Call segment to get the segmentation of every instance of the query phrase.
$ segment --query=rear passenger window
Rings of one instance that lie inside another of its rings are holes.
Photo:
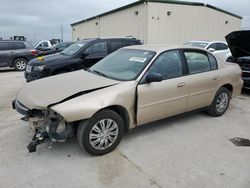
[[[117,50],[123,46],[122,42],[120,41],[111,41],[111,52],[113,52]]]
[[[218,68],[217,61],[215,57],[213,55],[209,54],[208,55],[211,67],[211,70],[214,70]]]
[[[19,42],[14,42],[13,44],[13,48],[16,49],[25,49],[26,48],[24,44],[25,43]]]
[[[207,55],[203,53],[197,52],[184,52],[187,62],[190,75],[191,74],[193,74],[208,71],[210,70],[210,63]]]
[[[7,42],[0,42],[0,50],[10,50],[11,48],[10,49],[10,44]]]

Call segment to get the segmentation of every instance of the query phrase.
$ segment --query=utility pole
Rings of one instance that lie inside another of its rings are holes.
[[[61,23],[61,40],[63,43],[63,25]]]

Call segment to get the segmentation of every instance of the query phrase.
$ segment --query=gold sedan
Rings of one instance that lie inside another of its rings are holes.
[[[220,116],[225,113],[229,105],[230,99],[240,94],[243,82],[241,76],[241,70],[238,65],[224,62],[207,51],[202,49],[187,47],[145,46],[132,46],[130,47],[122,48],[103,59],[86,71],[82,70],[46,78],[29,83],[18,94],[16,98],[13,102],[13,107],[20,113],[24,115],[23,120],[27,120],[35,132],[33,139],[28,148],[30,152],[36,151],[36,146],[48,139],[57,142],[61,142],[74,135],[74,129],[77,128],[77,136],[80,146],[92,155],[100,155],[105,154],[111,151],[118,145],[122,138],[124,132],[143,124],[158,120],[197,109],[205,110],[213,116]]]

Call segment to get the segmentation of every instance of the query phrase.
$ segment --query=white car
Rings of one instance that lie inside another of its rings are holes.
[[[226,42],[220,41],[208,41],[202,40],[200,41],[191,41],[184,44],[185,46],[189,46],[198,47],[205,49],[211,52],[215,55],[222,59],[222,60],[226,61],[228,57],[232,56],[231,55],[231,53]]]

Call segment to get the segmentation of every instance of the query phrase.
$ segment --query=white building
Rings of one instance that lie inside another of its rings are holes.
[[[143,41],[146,44],[162,44],[166,43],[171,44],[180,44],[192,40],[225,40],[224,36],[232,31],[241,29],[241,23],[242,17],[207,4],[194,2],[188,2],[169,0],[141,0],[136,2],[102,14],[71,24],[73,41],[80,40],[86,38],[111,37],[119,37],[132,36]]]

